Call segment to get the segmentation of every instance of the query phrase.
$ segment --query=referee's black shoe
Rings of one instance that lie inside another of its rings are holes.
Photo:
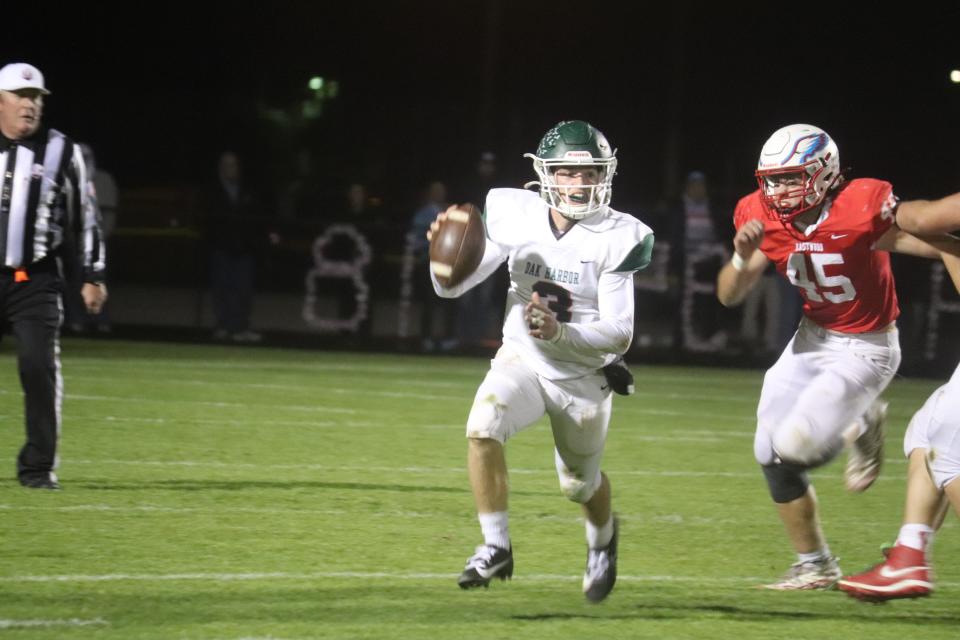
[[[47,473],[40,475],[31,475],[21,476],[19,479],[21,485],[26,488],[35,489],[60,490],[62,488],[53,473]]]

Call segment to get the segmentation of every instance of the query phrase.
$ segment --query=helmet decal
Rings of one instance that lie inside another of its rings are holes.
[[[812,134],[798,138],[791,150],[783,160],[782,163],[786,162],[796,153],[800,152],[800,147],[805,141],[809,141],[803,150],[803,154],[798,161],[801,163],[805,163],[818,152],[826,147],[829,140],[825,133],[819,133],[817,134]]]

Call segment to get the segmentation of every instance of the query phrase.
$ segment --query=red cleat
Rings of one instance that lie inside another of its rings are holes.
[[[883,601],[902,598],[914,598],[930,596],[934,588],[932,568],[927,564],[925,552],[898,544],[891,549],[885,561],[862,573],[840,579],[837,584],[838,588],[852,597],[867,601]]]

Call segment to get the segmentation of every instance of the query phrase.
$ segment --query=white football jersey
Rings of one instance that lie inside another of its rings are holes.
[[[504,344],[510,346],[539,374],[551,380],[571,379],[594,373],[630,348],[634,322],[633,273],[649,264],[653,243],[653,231],[634,217],[608,208],[580,221],[558,239],[551,229],[548,205],[533,191],[517,189],[493,189],[487,194],[485,220],[488,241],[483,261],[477,271],[457,289],[437,292],[451,297],[461,294],[493,273],[501,262],[508,261],[510,279],[503,332]],[[535,291],[566,326],[563,339],[554,344],[531,336],[522,312]]]

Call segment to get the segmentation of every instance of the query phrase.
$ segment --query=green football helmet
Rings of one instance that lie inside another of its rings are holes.
[[[607,207],[612,197],[612,181],[617,165],[615,154],[604,135],[589,123],[577,120],[559,122],[542,137],[535,155],[529,153],[524,156],[532,159],[539,181],[528,183],[527,187],[539,185],[541,198],[565,217],[574,220],[581,220]],[[598,184],[581,186],[588,194],[581,202],[573,202],[563,196],[564,188],[558,187],[554,174],[559,167],[592,167],[599,170],[600,178]]]

